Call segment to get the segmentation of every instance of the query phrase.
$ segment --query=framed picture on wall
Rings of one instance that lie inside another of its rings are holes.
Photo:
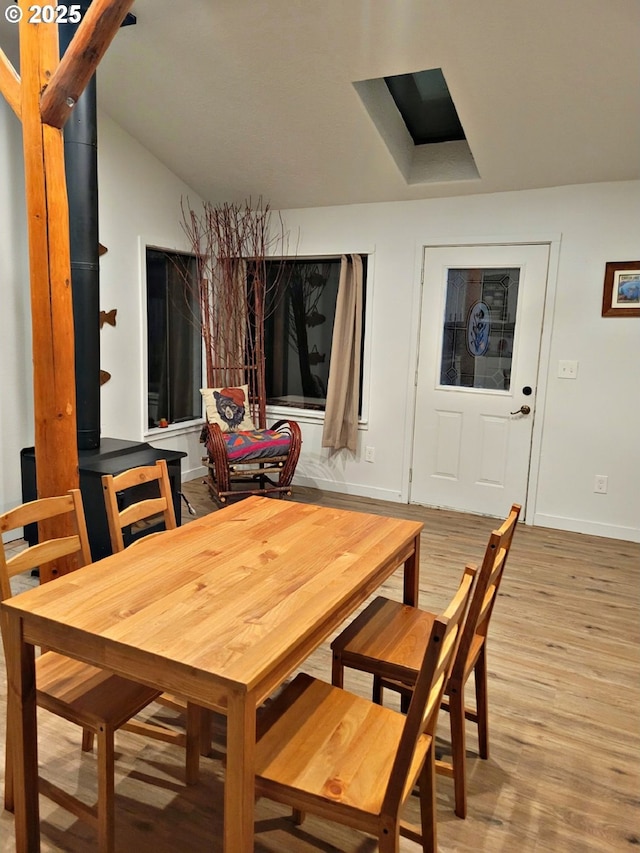
[[[607,262],[605,268],[602,310],[602,317],[614,316],[619,317],[640,316],[640,261],[624,261],[622,262]]]

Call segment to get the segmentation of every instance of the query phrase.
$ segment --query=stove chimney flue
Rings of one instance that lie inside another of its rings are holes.
[[[100,337],[99,314],[100,309],[99,276],[97,145],[97,110],[96,81],[95,74],[79,99],[64,127],[64,152],[69,211],[71,267],[74,321],[77,423],[78,450],[96,449],[100,444]],[[59,25],[60,52],[63,56],[77,28],[76,24]]]

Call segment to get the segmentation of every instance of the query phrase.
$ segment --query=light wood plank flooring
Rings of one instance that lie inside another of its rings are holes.
[[[489,646],[491,757],[481,762],[472,725],[468,731],[469,815],[465,822],[453,816],[451,780],[438,778],[439,849],[441,853],[483,851],[490,853],[603,853],[636,849],[640,843],[640,545],[519,525],[495,612]],[[201,761],[201,783],[190,789],[183,787],[183,757],[176,749],[120,732],[117,741],[117,848],[125,853],[196,853],[221,851],[221,812],[224,772],[222,760],[224,737],[222,720],[216,738],[220,749]],[[424,520],[421,561],[421,604],[433,610],[441,608],[453,592],[465,562],[480,560],[493,520],[480,517],[297,489],[294,499],[358,510]],[[294,827],[283,808],[261,801],[256,805],[257,853],[374,853],[376,844],[359,834],[308,817],[301,828]],[[40,713],[40,759],[43,770],[65,780],[72,790],[91,793],[95,784],[95,757],[82,754],[76,728]],[[65,812],[41,798],[43,850],[89,853],[96,848],[92,831]],[[328,642],[309,659],[304,669],[327,680],[331,675]],[[214,509],[200,480],[183,486],[198,515]],[[0,853],[15,852],[11,814],[0,812]],[[4,744],[6,685],[3,665],[0,687],[0,742]],[[347,673],[347,688],[368,695],[368,678]],[[399,572],[383,588],[388,597],[401,597]],[[446,752],[448,719],[442,713],[439,728],[442,752]],[[403,839],[402,851],[414,853],[419,847]]]

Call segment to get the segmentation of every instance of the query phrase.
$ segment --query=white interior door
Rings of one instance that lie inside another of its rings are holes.
[[[529,472],[539,353],[548,268],[549,246],[545,244],[445,247],[425,248],[419,353],[411,481],[411,502],[501,517],[506,515],[513,501],[525,505]]]

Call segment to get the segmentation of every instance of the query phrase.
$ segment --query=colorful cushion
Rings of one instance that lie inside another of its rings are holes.
[[[241,460],[245,461],[262,459],[285,455],[288,451],[290,443],[290,436],[286,433],[268,429],[266,430],[254,430],[247,432],[239,432],[229,433],[224,436],[228,459],[232,462]]]
[[[255,425],[251,418],[248,407],[248,385],[235,387],[213,388],[202,388],[200,391],[204,399],[208,423],[217,423],[223,432],[251,431],[255,430]]]

